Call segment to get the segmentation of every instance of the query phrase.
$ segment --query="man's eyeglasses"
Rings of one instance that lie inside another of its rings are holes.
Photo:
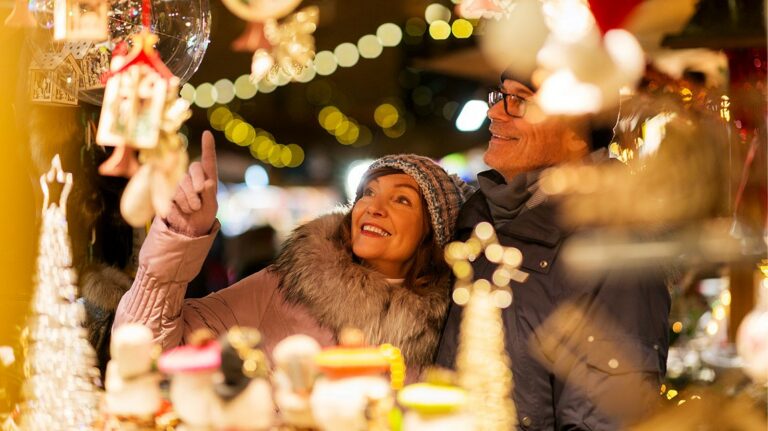
[[[525,98],[512,94],[508,94],[496,89],[489,89],[488,98],[487,102],[488,102],[489,109],[499,102],[503,100],[505,112],[511,116],[521,118],[525,115],[528,102]]]

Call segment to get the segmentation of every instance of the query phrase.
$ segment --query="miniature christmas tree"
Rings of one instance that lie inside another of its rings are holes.
[[[524,282],[528,275],[517,269],[522,261],[522,255],[518,249],[511,247],[504,247],[499,244],[492,226],[488,223],[480,223],[476,227],[471,238],[466,242],[453,242],[446,247],[446,261],[450,264],[457,279],[453,297],[456,302],[465,306],[460,327],[460,336],[456,364],[460,384],[467,392],[467,409],[474,417],[474,429],[486,431],[506,431],[516,427],[516,410],[512,399],[513,377],[509,358],[505,350],[504,337],[504,328],[501,316],[501,309],[511,305],[512,295],[509,285],[510,281]],[[470,263],[482,255],[491,262],[499,265],[490,281],[481,279],[473,282],[474,272]]]
[[[26,430],[90,430],[97,414],[98,396],[96,383],[99,377],[94,351],[87,339],[86,331],[82,326],[85,316],[83,305],[76,301],[76,274],[72,267],[72,254],[68,234],[66,215],[66,200],[72,185],[72,175],[62,171],[59,155],[54,157],[51,170],[40,178],[45,197],[36,272],[36,289],[24,338],[26,350],[24,395],[25,401],[22,407],[21,427]],[[59,203],[49,203],[48,185],[55,182],[64,184]]]

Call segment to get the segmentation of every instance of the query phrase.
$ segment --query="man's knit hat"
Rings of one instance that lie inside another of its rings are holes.
[[[397,154],[382,157],[374,161],[363,176],[364,179],[374,170],[385,167],[397,169],[412,177],[417,183],[426,202],[437,244],[442,247],[452,240],[456,220],[461,206],[471,191],[471,188],[455,175],[450,175],[441,167],[429,158],[412,154]],[[362,183],[358,189],[356,200],[361,197]]]

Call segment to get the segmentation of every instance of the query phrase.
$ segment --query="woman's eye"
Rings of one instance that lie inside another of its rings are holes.
[[[411,203],[410,199],[404,196],[400,196],[395,200],[399,203],[403,204],[410,205]]]
[[[365,188],[362,194],[364,196],[372,196],[374,193],[372,189],[368,187],[366,188]]]

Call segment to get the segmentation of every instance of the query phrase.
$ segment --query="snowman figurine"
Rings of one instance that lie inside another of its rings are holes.
[[[275,408],[272,398],[272,390],[268,380],[269,366],[266,356],[258,347],[262,337],[256,329],[241,327],[232,327],[219,341],[221,348],[221,363],[220,372],[216,376],[213,388],[218,400],[214,421],[215,429],[225,431],[258,431],[271,429],[275,418]]]
[[[130,427],[134,429],[141,428],[143,423],[150,429],[154,428],[153,418],[156,412],[160,409],[162,401],[159,385],[160,375],[153,371],[153,363],[157,347],[154,343],[151,330],[140,324],[132,323],[123,325],[116,329],[112,337],[110,348],[111,359],[107,366],[105,378],[105,408],[107,413],[119,423],[118,428]]]
[[[389,429],[388,420],[389,414],[394,405],[390,383],[385,374],[389,369],[389,362],[380,349],[373,347],[363,347],[363,334],[357,329],[344,329],[340,335],[340,346],[327,349],[317,355],[315,362],[322,375],[316,383],[310,399],[311,409],[319,429],[326,431],[376,431]]]
[[[297,334],[288,337],[279,342],[273,350],[273,356],[275,367],[273,378],[275,386],[275,400],[280,412],[283,424],[294,429],[312,429],[317,427],[310,406],[310,398],[317,375],[317,368],[315,364],[315,357],[322,351],[319,343],[312,337],[301,334]]]
[[[460,431],[474,429],[472,417],[464,409],[466,402],[466,392],[452,383],[454,379],[450,371],[439,369],[429,369],[427,373],[425,382],[409,385],[399,392],[397,399],[399,404],[408,409],[403,419],[402,431]]]
[[[191,336],[190,344],[172,349],[166,352],[159,358],[158,365],[160,371],[171,376],[171,380],[169,397],[175,411],[184,425],[178,429],[188,431],[199,431],[212,429],[214,416],[219,400],[213,389],[213,379],[219,368],[221,361],[221,349],[219,343],[208,330],[198,330]]]

